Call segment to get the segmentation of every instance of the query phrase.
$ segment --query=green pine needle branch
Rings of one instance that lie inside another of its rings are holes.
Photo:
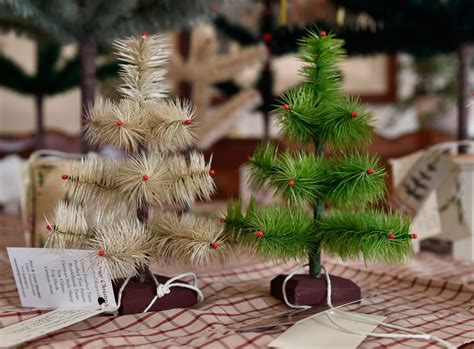
[[[278,150],[276,146],[271,144],[263,144],[258,148],[250,162],[251,173],[249,178],[251,186],[258,187],[262,185],[267,185],[274,190],[276,194],[281,195],[291,204],[302,205],[309,202],[314,203],[324,195],[325,189],[325,169],[322,163],[322,159],[312,154],[298,153],[293,154],[288,151],[278,154]]]
[[[369,144],[373,136],[373,127],[371,124],[371,117],[369,112],[361,104],[358,98],[348,98],[344,97],[335,100],[336,103],[331,104],[328,112],[319,114],[317,126],[316,125],[317,133],[316,138],[321,140],[326,144],[336,147],[342,148],[363,146]]]
[[[348,154],[341,155],[329,160],[329,164],[325,179],[327,190],[325,200],[332,204],[339,206],[347,206],[355,204],[361,207],[371,203],[375,203],[384,197],[386,193],[385,176],[385,168],[379,165],[379,157],[356,152],[353,154]]]
[[[413,251],[411,242],[412,236],[409,232],[409,220],[397,213],[388,213],[376,211],[339,211],[335,210],[324,216],[321,220],[315,236],[321,249],[330,254],[337,255],[344,260],[355,258],[363,257],[366,262],[370,262],[377,261],[390,263],[403,262],[407,256],[412,255]]]
[[[309,252],[315,245],[315,238],[313,228],[313,221],[311,215],[307,212],[299,208],[291,207],[266,207],[256,210],[254,206],[244,215],[242,214],[240,202],[236,201],[231,201],[228,207],[228,211],[225,221],[226,226],[225,230],[226,238],[230,241],[238,241],[242,247],[250,251],[254,251],[264,260],[285,260],[306,258]]]

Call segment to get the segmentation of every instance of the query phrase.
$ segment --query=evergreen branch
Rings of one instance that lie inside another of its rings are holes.
[[[116,180],[119,191],[127,196],[131,204],[135,204],[142,206],[148,203],[160,206],[169,201],[167,194],[171,185],[171,178],[169,177],[165,159],[158,153],[152,153],[148,154],[134,154],[120,165],[120,170],[116,174]]]
[[[149,233],[146,227],[137,220],[130,217],[122,218],[117,218],[114,214],[114,217],[105,217],[104,222],[99,222],[94,228],[95,236],[87,240],[86,244],[86,248],[92,250],[91,257],[104,264],[113,279],[137,275],[138,271],[142,269],[150,263],[151,246]]]
[[[114,28],[117,22],[123,19],[124,15],[133,13],[136,2],[125,0],[116,0],[114,1],[92,1],[88,2],[86,7],[81,7],[82,12],[81,21],[81,26],[84,32],[83,33],[84,37],[92,37],[97,35],[98,32],[102,36],[113,28]],[[130,28],[128,33],[134,33],[134,29]],[[135,31],[136,35],[142,31]],[[119,37],[117,34],[115,37]]]
[[[340,256],[344,260],[355,258],[363,257],[366,262],[378,261],[383,262],[393,263],[397,262],[402,263],[407,255],[413,254],[413,251],[411,242],[412,236],[409,232],[409,220],[399,214],[392,212],[388,213],[376,211],[331,211],[329,214],[321,218],[319,226],[316,230],[315,237],[320,248],[328,253]]]
[[[315,156],[302,153],[293,154],[287,151],[280,155],[278,155],[276,146],[271,144],[262,144],[256,151],[251,161],[251,171],[249,179],[251,185],[257,187],[266,184],[275,190],[275,193],[284,197],[292,204],[302,205],[308,202],[315,202],[319,199],[324,196],[325,186],[325,172],[321,158]]]
[[[87,238],[91,236],[89,225],[85,218],[85,214],[81,206],[71,203],[60,201],[56,206],[54,212],[54,223],[51,224],[47,221],[47,227],[48,233],[45,248],[69,249],[73,248],[77,249],[82,247]]]
[[[16,92],[26,94],[30,94],[34,93],[34,85],[32,82],[32,78],[18,65],[11,59],[4,55],[0,53],[0,71],[2,72],[0,75],[0,85],[6,88]]]
[[[110,36],[120,37],[145,31],[163,32],[177,30],[182,27],[192,27],[200,20],[204,20],[209,18],[209,11],[211,0],[180,0],[179,4],[174,0],[163,0],[143,1],[133,1],[134,8],[131,16],[128,11],[122,14],[114,23],[114,27],[109,29],[112,32]]]
[[[118,61],[112,60],[99,65],[98,65],[97,69],[96,74],[98,80],[102,80],[113,77],[117,76],[119,69]]]
[[[274,188],[276,193],[286,198],[289,203],[303,205],[308,202],[314,203],[324,195],[325,187],[325,172],[321,158],[311,154],[298,153],[294,155],[286,151],[279,157],[278,162],[271,175],[269,181],[270,186]]]
[[[192,123],[196,113],[191,104],[186,101],[174,101],[170,100],[157,103],[153,102],[144,104],[144,113],[146,116],[146,128],[148,131],[148,142],[159,151],[165,152],[171,152],[182,151],[192,146],[195,140],[194,130],[196,125]]]
[[[214,18],[214,22],[215,26],[227,36],[232,39],[236,41],[240,44],[244,46],[252,45],[256,45],[259,43],[260,39],[256,37],[250,32],[242,26],[235,24],[231,23],[224,15],[219,15]]]
[[[0,2],[0,26],[5,29],[12,29],[35,38],[54,38],[60,41],[70,41],[74,40],[73,33],[69,32],[62,24],[64,23],[63,19],[64,15],[68,16],[70,22],[75,23],[76,17],[76,12],[70,11],[71,6],[76,2],[68,1],[47,1],[25,0],[20,1],[14,0],[4,0]]]
[[[166,72],[165,65],[167,64],[170,53],[169,43],[166,37],[162,35],[152,35],[138,38],[132,37],[122,40],[116,40],[114,44],[120,64],[120,76],[124,83],[118,90],[126,97],[138,102],[160,99],[167,96],[169,90],[169,86],[166,80]]]
[[[116,177],[117,171],[121,164],[104,159],[92,158],[81,159],[81,161],[72,161],[69,170],[69,174],[65,174],[61,177],[66,181],[66,185],[68,189],[68,195],[78,204],[89,204],[99,203],[103,207],[110,205],[116,206],[124,201],[124,194],[119,192]]]
[[[354,153],[355,154],[343,155],[337,157],[330,162],[326,175],[326,186],[328,189],[326,200],[333,204],[341,206],[346,206],[352,204],[365,206],[370,203],[374,203],[382,198],[386,194],[385,179],[385,168],[379,166],[379,158],[376,156],[371,156],[366,154]]]
[[[47,86],[47,94],[52,95],[64,92],[75,87],[79,85],[80,81],[80,61],[78,55],[75,55],[74,57],[67,59],[62,67],[52,72],[51,83]]]
[[[345,55],[345,51],[343,48],[344,40],[336,39],[331,33],[323,37],[317,30],[313,30],[300,40],[298,55],[299,59],[306,63],[301,70],[302,75],[308,79],[307,83],[312,86],[315,92],[320,93],[335,91],[340,89],[340,82],[341,78],[339,70],[339,63]]]
[[[225,222],[226,226],[225,233],[231,241],[237,239],[243,247],[249,250],[254,251],[264,260],[283,260],[305,258],[308,254],[315,242],[313,231],[313,225],[311,215],[301,209],[289,207],[267,207],[260,209],[251,208],[244,217],[241,213],[241,207],[239,202],[231,202],[229,206]]]
[[[257,188],[267,183],[268,183],[269,177],[272,175],[277,162],[278,150],[278,145],[271,143],[261,143],[257,148],[254,153],[252,158],[249,159],[249,166],[250,170],[249,182],[251,186]]]
[[[85,138],[90,145],[100,145],[107,144],[128,151],[137,151],[140,145],[144,142],[146,133],[143,121],[142,110],[140,106],[136,101],[129,99],[123,99],[116,103],[100,99],[95,104],[90,113],[89,120],[85,127]]]
[[[334,98],[334,103],[328,105],[329,110],[322,112],[317,111],[316,114],[318,117],[316,122],[317,136],[321,141],[338,147],[355,147],[368,144],[372,140],[373,132],[373,127],[370,123],[370,115],[365,108],[363,108],[357,98],[343,98]]]
[[[168,159],[166,163],[167,171],[170,182],[168,193],[168,203],[182,205],[191,205],[196,199],[209,201],[216,188],[215,184],[211,176],[214,172],[210,167],[212,158],[207,164],[202,153],[196,152],[192,152],[188,155],[188,159],[182,155],[176,155]]]
[[[278,124],[284,136],[295,142],[306,143],[312,141],[315,137],[316,130],[315,129],[316,124],[314,118],[315,112],[318,102],[315,98],[314,92],[310,86],[306,84],[302,85],[290,90],[283,95],[281,105],[278,109]]]
[[[245,218],[255,213],[256,209],[256,201],[254,197],[251,197],[249,203],[247,210],[244,215],[242,208],[242,202],[237,199],[232,199],[227,201],[227,210],[226,217],[223,221],[225,225],[224,233],[226,240],[233,244],[240,245],[240,247],[244,247],[242,243],[240,232],[245,228]]]
[[[233,242],[233,243],[242,244],[240,237],[240,232],[245,226],[245,216],[242,211],[242,202],[239,200],[231,199],[227,201],[227,211],[226,216],[224,221],[225,225],[224,233],[226,240]]]
[[[180,216],[173,212],[167,212],[152,218],[149,223],[151,238],[151,243],[153,247],[152,255],[160,262],[165,264],[202,266],[210,264],[215,259],[223,261],[226,255],[230,250],[228,245],[222,236],[223,225],[214,217],[197,216],[193,214],[186,213]]]
[[[48,79],[54,72],[61,55],[61,47],[58,43],[44,42],[37,42],[36,44],[38,48],[37,51],[37,70],[36,74],[38,80],[48,83]]]

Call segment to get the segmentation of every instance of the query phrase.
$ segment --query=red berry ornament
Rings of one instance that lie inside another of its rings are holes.
[[[209,174],[212,175],[214,175],[216,173],[215,170],[211,169],[210,171],[209,169]]]
[[[355,111],[354,110],[351,114],[352,119],[353,118],[356,118],[358,115],[359,114]]]
[[[116,122],[116,125],[119,126],[123,126],[124,122],[120,120]]]
[[[53,229],[53,228],[49,223],[46,227],[48,231],[52,231]]]
[[[294,180],[290,180],[288,183],[288,185],[292,187],[293,185],[294,187],[295,181]]]
[[[392,233],[388,235],[389,239],[395,239],[396,235],[395,237],[395,234]]]
[[[69,178],[69,176],[67,175],[63,175],[60,177],[64,180],[70,179]]]
[[[285,110],[289,110],[290,108],[289,104],[286,104],[286,102],[283,106],[283,107]]]
[[[104,250],[100,250],[98,253],[98,254],[100,257],[104,257],[105,255],[105,251]]]
[[[372,169],[368,169],[367,172],[367,174],[371,175],[374,174],[375,171]]]
[[[214,242],[210,244],[211,248],[215,250],[219,248],[220,246],[220,244],[216,242]]]
[[[321,36],[324,37],[326,36],[326,32],[325,31],[321,31]]]
[[[183,121],[184,125],[188,125],[186,126],[192,125],[192,121],[193,123],[192,119],[187,119]]]
[[[270,42],[272,39],[272,34],[268,32],[265,32],[263,35],[263,40],[266,42]]]
[[[411,234],[411,238],[414,239],[418,238],[417,237],[417,235],[418,234],[415,233]]]
[[[260,238],[261,238],[265,235],[263,231],[259,230],[256,234],[257,237]]]
[[[142,39],[146,39],[148,35],[148,33],[147,32],[143,32],[142,35]]]
[[[149,176],[147,175],[145,175],[142,177],[144,181],[147,181],[149,178]]]

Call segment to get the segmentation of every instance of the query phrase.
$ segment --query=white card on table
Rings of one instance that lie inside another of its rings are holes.
[[[326,349],[330,348],[347,349],[354,349],[358,347],[367,336],[357,335],[346,332],[336,327],[329,319],[325,311],[302,321],[298,322],[269,344],[270,347],[285,348],[303,348]],[[384,321],[385,317],[381,316],[362,314],[354,312],[339,311],[335,312],[331,312],[331,316],[337,323],[346,328],[356,332],[370,333],[379,325],[350,316],[349,314],[354,314],[378,321]]]
[[[22,306],[41,308],[85,308],[100,309],[99,298],[103,298],[105,305],[110,308],[116,305],[111,280],[103,263],[99,263],[98,258],[91,258],[91,251],[86,250],[31,248],[7,248],[9,257]]]

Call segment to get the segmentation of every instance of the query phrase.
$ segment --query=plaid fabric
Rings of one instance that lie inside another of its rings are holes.
[[[281,264],[259,263],[247,259],[238,266],[219,270],[198,271],[199,283],[206,297],[205,301],[191,309],[176,309],[159,312],[116,317],[110,316],[98,316],[76,324],[28,343],[24,347],[39,348],[91,348],[116,346],[123,347],[137,346],[141,347],[256,348],[265,347],[285,329],[262,333],[239,333],[235,330],[244,324],[287,309],[278,301],[269,296],[269,280],[278,274],[291,272],[298,264]],[[373,296],[361,305],[354,305],[349,308],[362,313],[384,315],[390,323],[433,334],[458,345],[474,339],[474,288],[474,264],[426,253],[417,256],[409,267],[399,267],[376,265],[366,270],[363,263],[357,262],[344,264],[335,259],[325,259],[325,266],[332,274],[349,278],[362,287],[364,296]],[[45,312],[21,307],[6,254],[3,249],[0,255],[0,272],[2,276],[0,287],[0,326],[3,327]],[[436,343],[411,340],[398,340],[369,337],[362,344],[360,348],[436,348]],[[386,327],[375,332],[391,332]],[[1,226],[0,236],[6,231]]]

